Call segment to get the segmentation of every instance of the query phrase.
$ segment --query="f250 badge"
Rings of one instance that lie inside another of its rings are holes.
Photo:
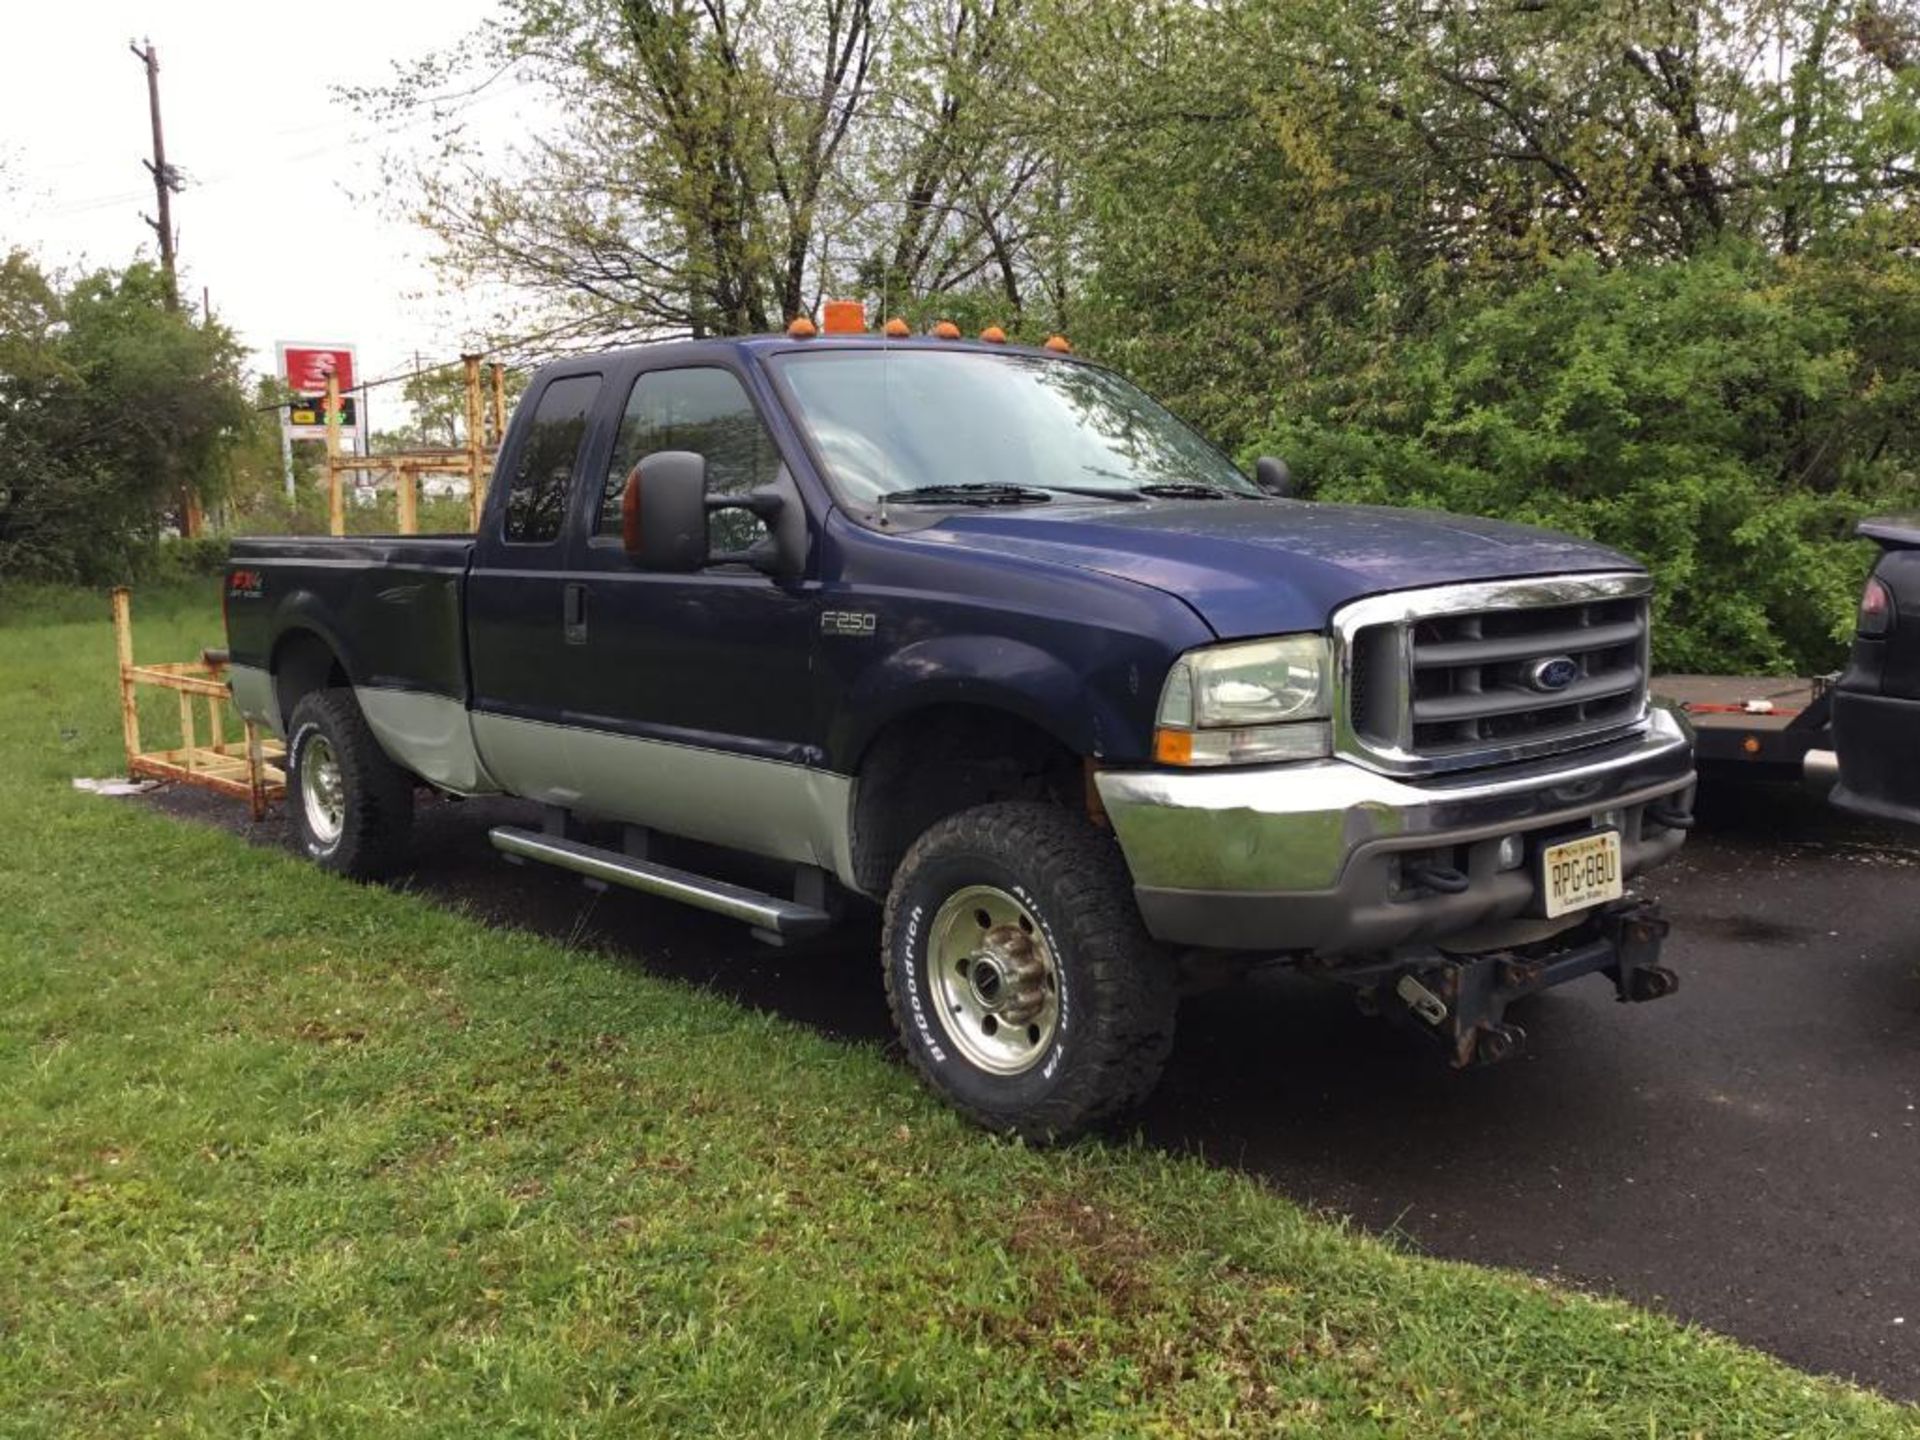
[[[877,626],[877,616],[869,612],[833,611],[822,611],[820,628],[822,635],[848,638],[870,638],[875,634]]]
[[[264,575],[261,571],[246,569],[236,569],[230,574],[228,594],[233,597],[252,599],[261,597],[264,587]]]

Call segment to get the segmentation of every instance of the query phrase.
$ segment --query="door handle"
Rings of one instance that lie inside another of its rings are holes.
[[[587,639],[587,594],[585,584],[577,582],[568,582],[563,589],[563,619],[564,641],[569,644],[584,644]]]

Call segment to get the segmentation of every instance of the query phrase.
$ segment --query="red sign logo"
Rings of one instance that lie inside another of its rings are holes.
[[[290,390],[297,395],[325,395],[329,373],[337,377],[340,390],[345,393],[354,387],[353,354],[349,347],[302,347],[288,346],[284,352],[285,380]]]

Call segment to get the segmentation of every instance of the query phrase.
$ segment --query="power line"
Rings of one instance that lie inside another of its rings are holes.
[[[282,170],[293,164],[393,140],[424,127],[453,121],[487,103],[520,97],[526,87],[493,90],[488,87],[505,72],[504,68],[480,84],[434,97],[423,103],[432,108],[409,118],[374,124],[362,130],[363,117],[339,114],[317,123],[265,132],[266,139],[296,138],[349,126],[350,132],[341,138],[297,152],[264,155],[221,168],[211,175],[186,176],[177,166],[172,167],[174,194],[187,185],[199,191]],[[48,207],[44,213],[59,219],[138,202],[145,194],[144,190],[94,196]],[[55,171],[95,164],[91,157],[71,160],[42,168]],[[134,45],[133,54],[144,59],[144,50]]]
[[[543,330],[496,341],[488,347],[471,353],[485,359],[551,338],[571,330],[577,330],[621,313],[624,306],[610,306],[600,311],[561,322]],[[338,392],[342,398],[459,367],[464,364],[464,356],[439,364],[398,371],[342,389]],[[258,413],[282,409],[285,401],[254,407]]]

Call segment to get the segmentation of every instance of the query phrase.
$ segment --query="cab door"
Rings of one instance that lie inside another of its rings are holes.
[[[803,502],[784,474],[783,457],[740,376],[722,363],[647,368],[632,380],[575,563],[584,591],[583,627],[570,656],[576,670],[565,717],[576,776],[596,812],[764,854],[795,850],[793,805],[809,805],[822,757],[813,692],[813,651],[819,615],[818,585],[806,579],[777,580],[744,564],[721,562],[689,575],[636,569],[621,545],[620,508],[626,477],[642,458],[661,450],[693,451],[705,457],[709,495],[736,494],[780,484],[796,507]],[[766,533],[762,521],[736,509],[709,518],[713,553],[742,550]]]
[[[467,584],[466,607],[474,739],[489,773],[508,792],[569,808],[581,800],[564,739],[566,699],[574,678],[567,626],[579,597],[567,564],[571,538],[565,523],[572,497],[604,461],[611,426],[594,422],[606,380],[598,370],[557,374],[538,382],[521,403],[531,418],[510,437],[493,482],[506,496],[488,507]]]

